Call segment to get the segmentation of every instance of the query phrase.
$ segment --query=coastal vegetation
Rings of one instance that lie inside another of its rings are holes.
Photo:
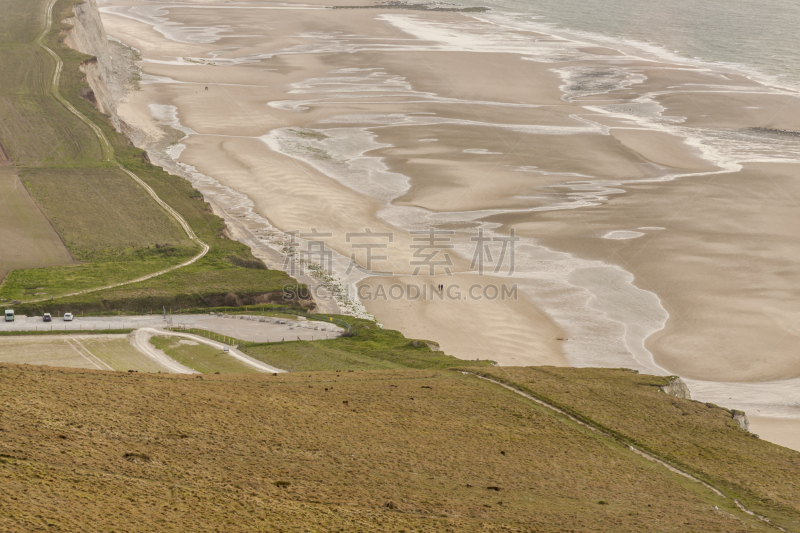
[[[301,371],[343,371],[397,369],[447,369],[463,364],[462,360],[440,351],[438,345],[429,341],[409,339],[398,331],[381,328],[373,321],[338,315],[307,314],[307,318],[323,326],[334,321],[338,325],[349,326],[347,332],[341,336],[327,340],[295,341],[290,337],[286,337],[284,342],[257,343],[224,336],[225,341],[238,345],[239,349],[248,355],[272,366],[294,372]],[[201,335],[218,340],[222,337],[203,330],[189,329],[185,332]],[[478,366],[492,366],[492,361],[484,360],[469,363]]]

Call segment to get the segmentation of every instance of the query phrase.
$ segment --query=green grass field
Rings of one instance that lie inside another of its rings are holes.
[[[22,179],[51,222],[78,259],[86,261],[108,258],[119,260],[144,251],[157,255],[179,258],[196,254],[199,249],[188,237],[179,224],[154,202],[148,193],[119,169],[64,169],[58,172],[48,169],[23,169]]]
[[[0,442],[1,529],[10,533],[46,529],[50,531],[409,531],[432,532],[494,531],[499,532],[568,531],[725,533],[775,530],[736,508],[733,502],[636,454],[623,443],[599,435],[501,387],[461,372],[426,370],[264,375],[174,376],[69,370],[39,370],[0,366],[0,397],[3,438]],[[689,437],[695,426],[677,424],[670,429],[678,439]],[[708,410],[700,417],[715,426],[720,413]],[[653,401],[669,399],[653,393]]]
[[[204,374],[212,374],[216,373],[225,374],[257,373],[257,371],[252,367],[243,363],[222,351],[211,346],[186,339],[164,336],[155,336],[150,339],[151,344],[185,366]]]
[[[11,271],[0,286],[0,298],[23,301],[19,312],[40,313],[42,306],[23,302],[55,296],[48,308],[89,312],[121,311],[140,312],[165,305],[197,307],[262,303],[280,299],[282,287],[294,281],[283,272],[266,270],[245,245],[224,238],[224,223],[187,181],[149,164],[142,151],[131,146],[127,138],[113,130],[107,117],[79,95],[87,83],[78,65],[88,57],[60,43],[69,27],[59,21],[70,17],[75,0],[59,0],[54,7],[54,25],[43,41],[60,56],[64,63],[60,80],[60,93],[67,101],[99,127],[111,143],[116,160],[103,162],[99,141],[90,128],[70,112],[49,91],[55,61],[34,42],[44,27],[44,1],[6,0],[0,22],[0,140],[16,165],[29,191],[79,264],[53,267],[58,262],[30,251],[24,263],[0,263],[1,274]],[[198,245],[189,241],[182,229],[137,183],[116,168],[117,162],[135,173],[187,221],[197,235],[212,248],[201,261],[163,276],[136,284],[59,299],[59,295],[129,281],[183,262],[199,252]],[[301,302],[284,302],[295,306]]]

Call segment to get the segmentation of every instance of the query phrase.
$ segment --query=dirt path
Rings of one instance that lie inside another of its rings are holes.
[[[101,360],[93,354],[76,338],[66,338],[66,343],[75,351],[89,362],[101,370],[114,370],[112,367]]]
[[[44,40],[50,31],[52,26],[52,11],[56,0],[50,0],[47,6],[45,14],[45,29],[37,40],[37,44],[50,54],[56,64],[51,85],[51,92],[55,98],[73,114],[93,130],[100,143],[104,160],[111,161],[114,156],[114,150],[107,138],[99,127],[70,104],[60,93],[59,88],[60,74],[63,67],[63,62],[56,53],[44,44]]]
[[[282,373],[287,371],[276,368],[251,357],[236,349],[226,344],[195,335],[151,328],[142,328],[136,331],[135,337],[138,342],[146,343],[151,348],[167,357],[161,350],[157,350],[150,344],[149,339],[156,335],[178,337],[189,339],[193,341],[205,344],[221,350],[225,347],[229,348],[228,354],[243,363],[261,372],[270,373]],[[138,343],[134,346],[141,351]]]
[[[631,445],[627,445],[630,450],[637,454],[666,468],[670,471],[687,478],[702,485],[713,492],[717,495],[724,498],[730,498],[736,506],[738,508],[749,515],[753,516],[766,523],[778,530],[786,532],[787,530],[772,523],[770,519],[754,512],[744,506],[741,501],[727,496],[719,489],[685,471],[670,464],[664,460]],[[477,374],[472,375],[500,386],[537,403],[568,418],[572,421],[594,432],[614,440],[619,440],[615,436],[608,433],[599,428],[564,411],[556,406],[539,399],[525,392],[496,380]]]
[[[136,175],[119,164],[120,169],[142,186],[155,201],[171,216],[181,225],[189,238],[200,245],[201,251],[189,260],[178,265],[128,281],[61,295],[58,297],[66,297],[113,288],[148,280],[194,263],[206,255],[211,248],[197,237],[185,219],[158,196],[153,189]],[[45,13],[45,29],[37,40],[37,44],[49,53],[55,61],[56,65],[51,86],[51,94],[74,115],[90,127],[97,137],[102,149],[104,159],[111,162],[114,157],[114,150],[106,136],[99,127],[75,108],[60,94],[59,87],[60,74],[64,63],[56,53],[44,44],[44,39],[51,29],[52,23],[52,10],[56,0],[50,0]],[[24,303],[33,303],[47,300],[48,298],[29,300]]]
[[[149,339],[153,336],[162,332],[152,328],[142,328],[137,330],[131,339],[131,345],[141,353],[174,372],[180,374],[198,374],[196,371],[179,363],[165,354],[163,351],[159,350],[149,343]]]

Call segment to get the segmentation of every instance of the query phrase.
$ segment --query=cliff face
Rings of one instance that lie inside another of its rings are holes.
[[[73,26],[65,38],[65,43],[72,48],[95,58],[84,62],[81,66],[81,71],[85,73],[89,85],[93,91],[93,95],[86,94],[82,96],[96,105],[100,111],[110,116],[115,127],[120,131],[121,125],[117,113],[117,101],[111,87],[114,81],[114,72],[112,56],[109,46],[108,38],[105,32],[95,0],[86,0],[85,3],[75,5],[73,9],[74,16],[63,21]]]
[[[732,410],[732,417],[737,424],[746,431],[749,431],[749,420],[744,412],[740,411]]]
[[[687,399],[691,399],[690,391],[687,385],[679,378],[675,378],[666,385],[662,386],[661,389],[664,393],[680,398]]]
[[[691,395],[688,386],[678,377],[676,377],[667,384],[661,387],[660,390],[665,393],[676,397],[691,400]],[[740,427],[746,431],[749,431],[749,420],[744,412],[735,410],[729,410],[733,419]]]

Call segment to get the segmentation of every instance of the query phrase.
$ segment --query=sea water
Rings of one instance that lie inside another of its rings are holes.
[[[800,3],[795,0],[763,0],[758,2],[741,0],[606,0],[600,2],[580,0],[462,0],[463,5],[490,7],[490,12],[540,24],[554,31],[564,29],[595,34],[609,39],[609,45],[618,48],[619,44],[627,42],[639,48],[644,45],[661,54],[738,66],[748,72],[765,75],[780,83],[795,86],[800,85],[800,48],[796,29],[800,26]]]

